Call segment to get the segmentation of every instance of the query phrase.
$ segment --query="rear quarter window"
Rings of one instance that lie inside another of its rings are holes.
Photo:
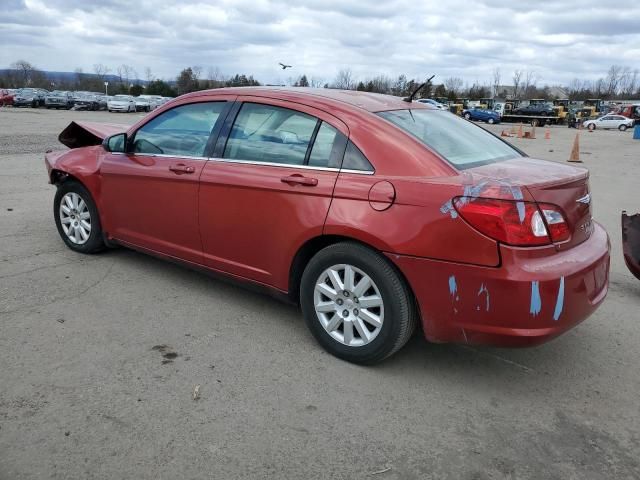
[[[435,110],[409,109],[379,112],[379,116],[389,121],[397,127],[415,137],[427,146],[438,153],[456,168],[461,169],[521,157],[523,155],[508,144],[479,127],[449,112]]]

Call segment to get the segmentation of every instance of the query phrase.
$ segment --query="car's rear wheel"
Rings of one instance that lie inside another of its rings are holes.
[[[77,181],[66,181],[59,186],[54,199],[54,215],[57,228],[62,239],[69,248],[80,253],[95,253],[105,248],[99,216],[95,203],[87,189]]]
[[[589,124],[587,128],[588,128],[588,130],[592,131],[596,129],[596,128],[595,124],[591,123],[592,124]]]
[[[321,250],[310,260],[303,274],[300,289],[300,298],[303,314],[308,327],[319,343],[330,353],[347,361],[363,364],[372,364],[382,360],[399,350],[408,340],[415,329],[416,316],[413,298],[404,280],[391,263],[381,255],[357,243],[345,242],[332,245]]]
[[[471,118],[470,114],[468,113],[467,112],[464,116],[465,119],[470,120]]]
[[[627,127],[627,126],[623,124],[618,127],[619,130],[623,132],[626,131]]]

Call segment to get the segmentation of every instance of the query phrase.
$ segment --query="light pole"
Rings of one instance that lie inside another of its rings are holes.
[[[104,82],[105,90],[105,95],[108,96],[108,86],[109,82],[107,81]]]

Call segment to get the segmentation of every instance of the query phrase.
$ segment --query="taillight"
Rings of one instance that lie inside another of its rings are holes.
[[[543,213],[549,233],[553,242],[563,242],[570,239],[571,235],[568,225],[563,215],[556,206],[548,204],[539,204],[539,208]]]
[[[455,208],[463,219],[476,229],[489,237],[506,244],[517,246],[536,246],[550,244],[552,240],[556,242],[563,241],[569,238],[569,230],[563,217],[557,208],[551,205],[543,204],[542,214],[537,204],[533,202],[505,200],[484,198],[456,197],[454,201]]]

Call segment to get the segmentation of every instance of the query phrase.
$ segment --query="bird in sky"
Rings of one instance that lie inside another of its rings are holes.
[[[288,65],[281,63],[278,64],[282,67],[283,71],[284,70],[288,68],[290,68],[293,66],[289,65]]]

